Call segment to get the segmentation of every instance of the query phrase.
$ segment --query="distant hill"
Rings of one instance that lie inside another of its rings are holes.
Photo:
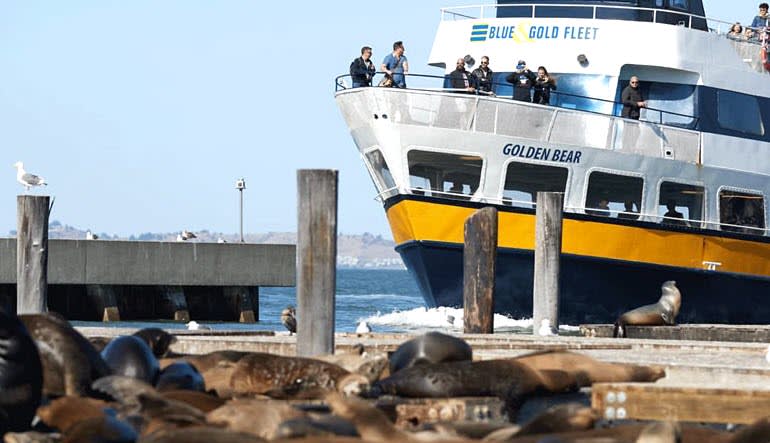
[[[366,233],[360,235],[352,234],[338,234],[338,251],[337,262],[339,267],[360,268],[398,269],[404,267],[403,263],[399,256],[394,249],[395,243],[378,235]],[[249,233],[244,235],[244,240],[248,243],[287,244],[296,244],[296,232],[270,232],[268,233]],[[165,241],[176,241],[179,232],[163,233],[153,233],[149,232],[123,237],[102,232],[96,234],[100,240]],[[56,239],[85,239],[86,231],[55,220],[49,223],[49,238]],[[217,242],[221,240],[229,242],[237,242],[240,237],[236,234],[227,234],[203,230],[194,232],[198,237],[190,241],[205,242]],[[10,235],[15,236],[16,232],[11,230]]]

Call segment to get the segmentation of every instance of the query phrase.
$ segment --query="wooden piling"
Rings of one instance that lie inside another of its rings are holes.
[[[337,207],[338,170],[298,170],[297,178],[298,206],[296,295],[297,299],[297,355],[302,356],[310,356],[334,353],[334,324],[335,318]]]
[[[466,221],[464,227],[464,243],[463,258],[464,264],[463,287],[464,324],[464,333],[480,333],[489,334],[493,333],[494,298],[498,229],[497,209],[491,207],[485,207],[474,212]]]
[[[533,299],[533,334],[538,335],[545,335],[558,334],[559,279],[562,238],[563,193],[549,192],[538,192],[537,197],[535,240]],[[542,330],[544,319],[547,324],[547,331]]]
[[[86,285],[86,294],[89,302],[97,306],[97,309],[101,310],[103,322],[120,321],[120,314],[117,302],[117,297],[115,292],[115,286],[109,285]]]
[[[16,314],[30,314],[47,312],[47,284],[49,196],[18,195],[17,200],[17,305]]]
[[[167,307],[166,309],[174,321],[185,322],[185,323],[190,321],[190,316],[186,297],[183,288],[180,286],[162,286],[159,288],[163,305]]]
[[[235,286],[222,287],[223,297],[226,303],[230,306],[230,310],[234,313],[233,317],[240,323],[255,323],[258,319],[258,299],[259,287]]]

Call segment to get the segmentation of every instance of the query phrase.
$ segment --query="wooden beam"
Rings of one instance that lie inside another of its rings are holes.
[[[474,212],[466,221],[464,227],[464,248],[463,252],[464,268],[463,288],[464,326],[464,333],[474,333],[493,334],[494,298],[498,229],[498,221],[497,210],[493,207],[485,207]]]
[[[48,242],[49,196],[18,195],[17,200],[17,294],[16,314],[33,314],[47,312],[48,276]]]
[[[559,305],[559,286],[560,264],[562,245],[563,193],[551,192],[537,192],[537,199],[535,237],[534,266],[533,295],[533,335],[558,335],[559,325],[558,315]]]
[[[667,386],[645,383],[599,383],[592,386],[592,407],[607,419],[669,420],[695,422],[718,423],[749,424],[767,416],[770,409],[770,390],[756,390],[705,388]]]

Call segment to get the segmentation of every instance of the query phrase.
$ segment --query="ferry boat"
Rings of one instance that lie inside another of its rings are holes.
[[[658,301],[662,282],[675,279],[683,297],[679,323],[770,323],[770,238],[766,227],[770,164],[770,77],[763,66],[761,42],[728,38],[729,23],[706,18],[701,0],[526,1],[500,0],[494,4],[443,9],[428,64],[452,72],[459,57],[471,62],[487,55],[494,73],[494,95],[465,94],[447,88],[446,75],[436,76],[434,87],[422,87],[418,76],[406,75],[407,89],[379,87],[348,88],[346,76],[338,77],[335,98],[383,205],[399,252],[429,306],[462,306],[463,222],[477,209],[491,205],[498,210],[499,228],[494,311],[520,318],[531,317],[536,194],[540,191],[564,192],[563,238],[560,283],[560,323],[611,322],[628,309]],[[533,71],[543,65],[558,82],[549,106],[513,100],[506,76],[515,70],[518,60],[525,60]],[[634,75],[647,104],[638,120],[621,117],[620,95]]]

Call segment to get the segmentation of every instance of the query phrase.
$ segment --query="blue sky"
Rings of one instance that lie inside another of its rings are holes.
[[[57,198],[52,218],[80,228],[120,235],[205,229],[230,233],[238,232],[238,196],[234,180],[245,176],[248,187],[244,194],[245,232],[289,231],[296,230],[296,170],[302,168],[332,168],[340,170],[339,231],[347,233],[369,232],[391,236],[382,207],[373,200],[375,192],[332,97],[334,76],[344,73],[364,43],[374,47],[374,60],[380,62],[395,40],[404,40],[412,73],[438,73],[426,64],[442,6],[477,3],[445,0],[391,1],[388,6],[354,1],[288,3],[226,0],[41,1],[7,0],[0,3],[0,170],[7,168],[0,183],[0,236],[16,227],[16,198],[22,189],[16,182],[12,163],[22,159],[28,171],[41,174],[52,184],[45,190]],[[754,15],[758,1],[706,1],[707,16],[748,23]]]

